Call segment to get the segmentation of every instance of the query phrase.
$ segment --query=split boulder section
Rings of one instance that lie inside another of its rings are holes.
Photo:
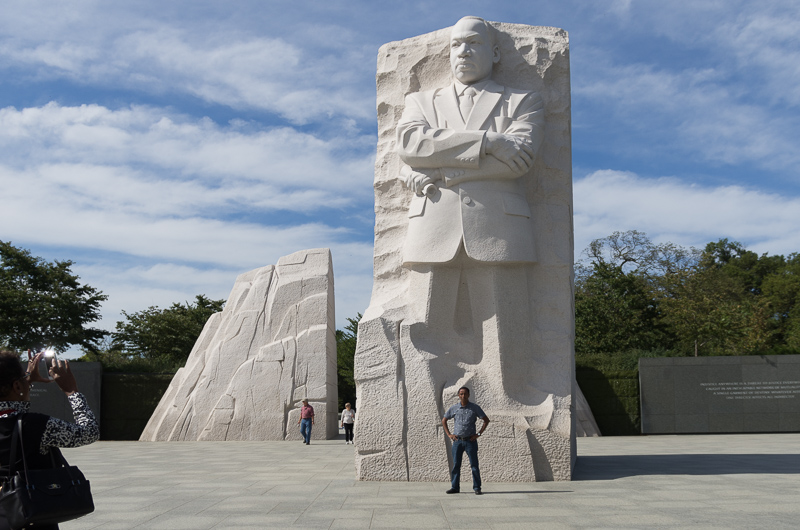
[[[312,432],[312,439],[325,439],[337,436],[337,368],[334,303],[334,282],[330,249],[311,249],[297,252],[279,259],[278,263],[247,272],[238,277],[223,311],[212,316],[206,324],[185,365],[176,374],[141,436],[139,441],[262,440],[301,440],[297,424],[302,399],[308,399],[315,410],[316,424]]]

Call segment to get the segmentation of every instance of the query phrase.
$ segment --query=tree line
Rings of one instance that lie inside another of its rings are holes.
[[[226,300],[213,300],[200,293],[192,302],[174,303],[165,309],[154,306],[135,312],[122,311],[123,320],[116,322],[114,331],[110,332],[92,327],[100,318],[101,304],[108,298],[100,291],[81,282],[79,277],[71,271],[72,261],[47,261],[9,243],[0,241],[0,348],[21,352],[48,347],[63,352],[72,346],[79,346],[84,355],[78,360],[101,362],[106,371],[125,372],[150,372],[173,373],[185,364],[197,339],[210,316],[223,310]],[[356,318],[349,318],[344,330],[336,330],[340,409],[347,402],[355,403],[355,387],[353,367],[358,320],[362,317],[359,313]]]
[[[642,232],[628,231],[592,241],[575,269],[576,355],[578,359],[613,355],[630,357],[655,356],[749,355],[800,353],[800,254],[780,255],[756,254],[739,243],[725,239],[708,243],[704,249],[686,248],[670,243],[655,244]]]
[[[800,254],[761,256],[737,242],[724,239],[706,244],[705,249],[687,248],[670,243],[654,244],[644,233],[632,230],[592,241],[575,267],[575,346],[578,363],[634,363],[642,356],[738,355],[800,353]],[[153,306],[139,312],[125,312],[112,333],[91,326],[100,319],[100,305],[108,298],[98,290],[80,282],[80,278],[71,271],[72,261],[47,261],[0,240],[0,346],[18,351],[46,346],[62,351],[75,344],[84,351],[83,360],[101,361],[108,370],[173,372],[183,365],[210,315],[223,309],[225,301],[198,295],[192,300],[162,308]],[[353,363],[360,314],[336,333],[341,402],[355,402]]]

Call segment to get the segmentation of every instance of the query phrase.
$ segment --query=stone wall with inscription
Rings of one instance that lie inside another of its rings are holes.
[[[744,356],[639,359],[639,367],[641,396],[642,434],[690,433],[800,432],[800,355]]]

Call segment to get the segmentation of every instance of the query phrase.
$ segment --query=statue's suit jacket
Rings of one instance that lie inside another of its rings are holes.
[[[409,220],[404,252],[404,263],[444,263],[454,259],[462,242],[468,256],[478,261],[530,263],[536,261],[534,238],[530,207],[520,186],[520,175],[492,156],[484,153],[484,138],[487,131],[510,134],[530,142],[536,150],[542,143],[544,124],[544,104],[538,94],[501,86],[491,80],[475,99],[474,107],[465,123],[459,110],[457,94],[453,85],[440,89],[409,94],[406,98],[404,111],[397,128],[398,155],[411,168],[420,171],[441,170],[442,181],[438,182],[439,189],[431,196],[413,196],[409,208]]]

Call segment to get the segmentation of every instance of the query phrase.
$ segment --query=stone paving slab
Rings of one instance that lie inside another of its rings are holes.
[[[482,497],[472,495],[467,468],[461,495],[445,495],[446,483],[356,482],[353,447],[340,440],[313,442],[309,446],[296,442],[105,442],[63,451],[70,462],[79,466],[93,485],[96,513],[60,526],[66,530],[154,529],[375,528],[513,529],[518,528],[797,528],[800,517],[800,434],[694,435],[586,438],[578,439],[578,461],[572,482],[528,483],[485,483]]]

